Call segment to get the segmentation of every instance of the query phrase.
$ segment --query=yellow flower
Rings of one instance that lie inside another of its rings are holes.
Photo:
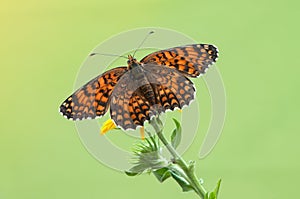
[[[140,129],[140,135],[142,140],[146,139],[145,138],[144,128],[143,125]]]
[[[103,126],[101,128],[101,132],[99,132],[103,135],[109,131],[116,128],[116,126],[112,119],[108,119],[108,120],[104,122]]]
[[[112,119],[107,119],[109,120],[105,121],[101,128],[100,134],[103,135],[107,133],[109,131],[116,128],[116,126]],[[143,125],[140,129],[140,135],[142,140],[146,139],[145,138],[144,128]]]

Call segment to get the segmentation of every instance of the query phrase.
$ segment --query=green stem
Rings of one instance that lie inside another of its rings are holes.
[[[190,184],[198,195],[202,198],[204,198],[207,193],[207,192],[204,187],[200,184],[200,182],[195,174],[193,165],[188,165],[184,160],[178,153],[174,148],[168,141],[165,137],[158,125],[156,121],[152,121],[151,124],[155,130],[157,135],[161,141],[166,147],[170,153],[176,161],[176,164],[183,170],[184,174],[185,177],[186,175],[186,179]],[[159,121],[160,121],[159,118],[155,118]]]

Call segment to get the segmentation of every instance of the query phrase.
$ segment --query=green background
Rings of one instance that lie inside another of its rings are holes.
[[[222,1],[140,1],[136,0],[118,1],[30,1],[1,1],[0,14],[1,93],[0,158],[0,199],[25,198],[132,198],[196,198],[195,193],[182,193],[175,181],[169,180],[161,184],[152,176],[144,175],[136,177],[130,177],[102,165],[87,152],[81,143],[73,123],[66,120],[57,113],[58,106],[72,91],[74,81],[81,64],[94,47],[114,34],[134,28],[154,26],[173,29],[186,34],[198,41],[217,45],[220,51],[218,65],[226,88],[227,100],[227,115],[223,133],[217,145],[209,156],[201,160],[197,158],[201,141],[204,135],[199,135],[185,155],[184,159],[197,159],[197,175],[203,178],[207,188],[212,189],[219,178],[223,179],[219,197],[224,199],[239,198],[297,198],[300,173],[299,148],[299,71],[298,47],[299,41],[299,1],[240,1],[236,0]],[[117,136],[112,132],[109,136]]]

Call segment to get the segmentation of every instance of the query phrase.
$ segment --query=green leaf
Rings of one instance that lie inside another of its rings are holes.
[[[165,167],[154,171],[153,172],[153,173],[157,179],[161,182],[163,182],[170,177],[171,177],[171,173],[169,169]]]
[[[209,199],[216,199],[216,195],[215,192],[211,192],[209,195]]]
[[[173,131],[171,137],[171,142],[172,146],[176,149],[179,145],[181,141],[182,133],[181,134],[182,130],[180,123],[174,118],[173,117],[174,124],[175,122],[176,127]]]
[[[159,148],[159,144],[157,143],[159,143],[155,135],[152,135],[151,134],[151,133],[146,130],[145,131],[149,134],[147,135],[151,135],[151,136],[148,137],[150,138],[146,138],[146,140],[150,146],[151,146],[153,151],[158,150]]]
[[[163,127],[163,123],[162,122],[159,118],[158,116],[157,118],[155,118],[156,123],[161,127]]]
[[[204,199],[209,199],[209,193],[207,192],[204,197]]]
[[[173,170],[171,173],[172,176],[181,187],[183,192],[186,192],[194,190],[192,186],[182,177],[175,172]]]
[[[140,173],[135,173],[131,171],[125,171],[125,174],[128,176],[135,176],[139,174]]]
[[[162,168],[167,167],[169,164],[167,159],[162,156],[160,148],[158,141],[155,136],[150,136],[152,137],[147,138],[143,141],[139,143],[137,143],[133,149],[133,155],[134,153],[133,162],[134,166],[125,172],[128,176],[134,176],[148,171],[149,172],[161,169]]]
[[[213,192],[209,193],[209,195],[208,199],[217,199],[218,194],[221,182],[221,178],[218,182],[216,187]]]
[[[134,166],[127,171],[124,172],[129,176],[134,176],[142,173],[146,170],[150,168],[143,164],[138,164]]]
[[[221,182],[221,179],[219,179],[219,180],[216,187],[214,191],[216,195],[217,198],[218,195]]]

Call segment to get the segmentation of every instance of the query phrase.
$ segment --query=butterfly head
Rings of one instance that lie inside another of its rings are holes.
[[[128,59],[127,64],[128,64],[128,68],[131,69],[140,65],[140,61],[139,63],[132,55],[128,55]]]

